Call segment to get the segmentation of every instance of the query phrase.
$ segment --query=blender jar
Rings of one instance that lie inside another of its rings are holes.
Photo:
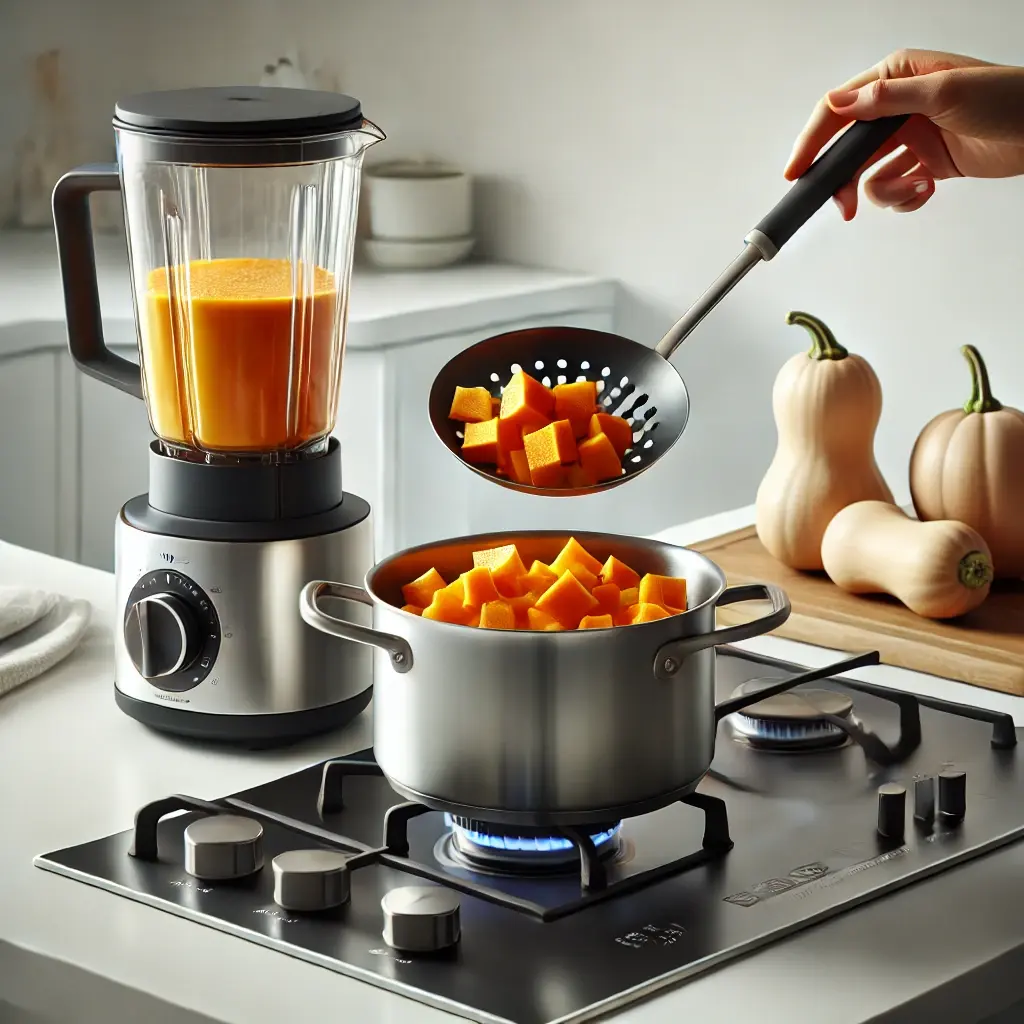
[[[67,315],[70,350],[80,370],[146,400],[151,427],[166,454],[205,461],[248,459],[283,461],[323,452],[335,424],[343,358],[363,152],[384,134],[362,116],[359,101],[341,94],[263,87],[196,89],[144,94],[117,103],[114,120],[118,165],[82,167],[63,176],[54,189],[53,207]],[[88,205],[91,191],[122,190],[141,368],[109,351],[103,342]]]

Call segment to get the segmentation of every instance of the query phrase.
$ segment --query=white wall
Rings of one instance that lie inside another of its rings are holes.
[[[112,100],[128,88],[257,78],[263,62],[297,44],[314,66],[327,62],[390,136],[375,157],[428,154],[458,161],[479,177],[479,232],[487,255],[614,276],[623,283],[622,332],[652,344],[739,249],[744,235],[782,194],[781,170],[796,135],[818,94],[899,46],[942,48],[1024,65],[1024,6],[1016,0],[863,0],[854,6],[797,0],[677,0],[369,0],[176,3],[175,7],[108,1],[61,6],[65,19],[19,3],[13,32],[0,36],[0,55],[53,45],[69,46],[85,134],[106,140]],[[967,376],[957,347],[970,340],[987,356],[998,397],[1024,407],[1024,333],[1019,300],[1023,270],[1024,180],[1001,182],[943,181],[929,207],[909,217],[868,209],[848,226],[830,205],[769,265],[758,267],[689,340],[675,359],[692,391],[693,415],[684,439],[662,464],[628,487],[639,533],[751,500],[774,444],[769,395],[776,370],[806,339],[782,321],[788,308],[803,308],[824,317],[842,342],[869,358],[882,380],[885,402],[877,453],[895,492],[906,494],[906,460],[916,432],[932,415],[967,398]],[[0,125],[17,116],[18,90],[0,89]],[[599,514],[609,495],[578,502],[580,519]]]

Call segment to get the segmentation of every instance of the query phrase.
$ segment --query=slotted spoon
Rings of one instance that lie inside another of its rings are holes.
[[[794,184],[772,211],[745,237],[743,250],[653,349],[622,336],[586,329],[554,326],[511,332],[481,341],[453,357],[436,376],[429,397],[429,416],[435,433],[461,463],[478,474],[510,489],[536,494],[562,497],[606,490],[623,483],[650,467],[674,445],[686,427],[690,401],[684,381],[669,359],[687,336],[757,263],[771,260],[800,227],[866,164],[908,118],[899,116],[853,123]],[[624,455],[622,476],[585,488],[540,488],[497,475],[493,468],[470,464],[460,457],[464,425],[448,418],[456,387],[484,387],[497,397],[513,373],[521,369],[550,386],[585,379],[598,381],[598,400],[607,412],[627,418],[633,429],[633,447]]]

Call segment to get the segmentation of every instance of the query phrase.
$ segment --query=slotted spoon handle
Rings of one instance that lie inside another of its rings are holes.
[[[908,114],[854,123],[830,146],[792,186],[783,198],[757,225],[751,235],[758,234],[770,243],[771,249],[760,252],[763,259],[770,260],[782,247],[811,217],[818,210],[845,185],[850,182],[858,170],[907,121]],[[759,239],[748,239],[760,248],[763,243]]]
[[[850,182],[854,175],[907,120],[908,114],[854,123],[830,146],[792,186],[781,200],[746,237],[744,249],[717,279],[673,326],[656,347],[656,352],[668,360],[689,334],[758,262],[771,260],[788,240],[841,188]]]

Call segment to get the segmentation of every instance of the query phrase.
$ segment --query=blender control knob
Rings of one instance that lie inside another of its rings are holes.
[[[386,943],[396,950],[407,952],[436,952],[456,944],[461,936],[459,900],[453,891],[437,886],[410,886],[391,890],[383,897],[381,904],[384,914],[383,936]]]
[[[124,625],[124,635],[127,652],[140,675],[148,680],[170,675],[187,668],[197,656],[202,641],[200,631],[193,612],[185,601],[172,594],[161,593],[143,596],[129,608]]]
[[[284,909],[300,912],[314,912],[327,910],[345,904],[350,898],[350,874],[347,865],[348,856],[338,852],[320,849],[299,849],[280,854],[272,860],[275,902]]]
[[[905,836],[906,790],[904,786],[897,783],[887,783],[878,788],[878,801],[877,830],[879,835],[895,842],[902,842]]]
[[[966,813],[966,775],[964,771],[948,770],[938,773],[938,807],[940,815],[943,819],[953,822],[963,819]]]
[[[194,821],[187,826],[184,833],[185,849],[185,870],[191,875],[202,880],[221,881],[239,879],[253,874],[263,867],[263,827],[253,819],[235,815],[215,814]]]

